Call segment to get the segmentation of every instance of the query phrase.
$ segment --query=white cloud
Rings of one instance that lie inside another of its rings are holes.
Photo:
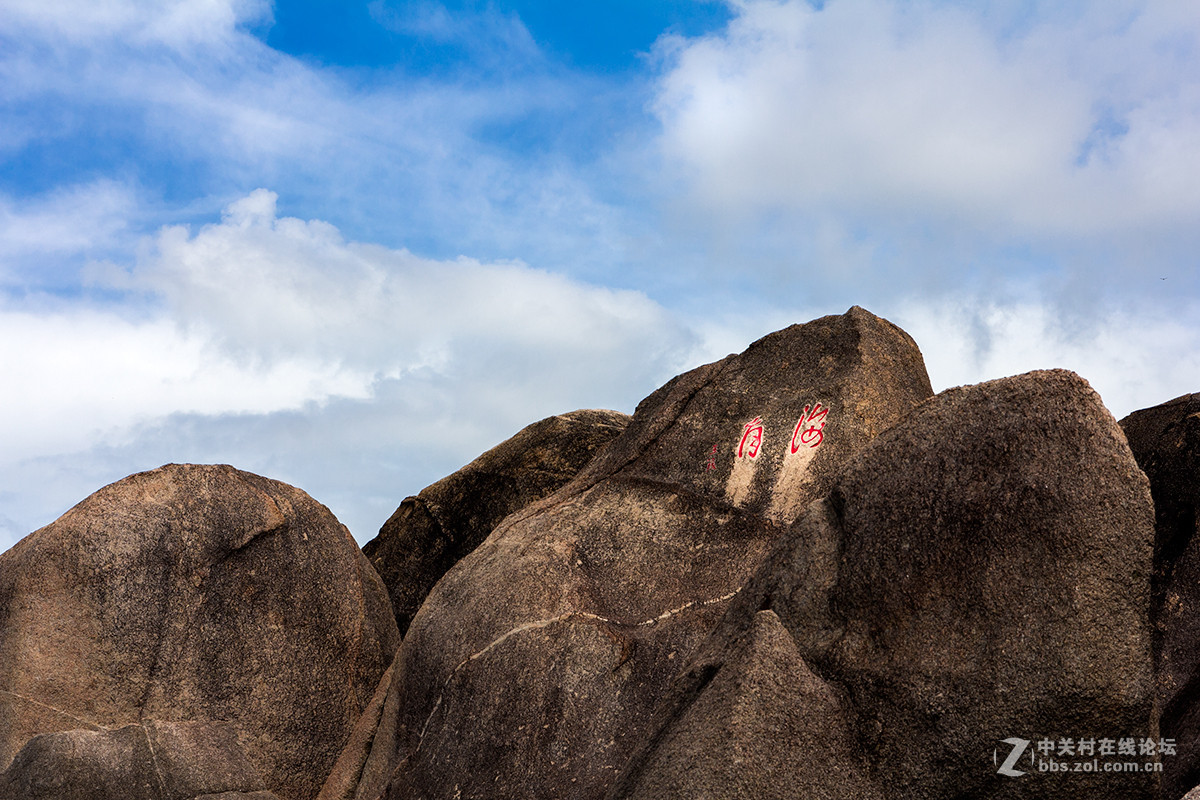
[[[136,207],[134,193],[126,186],[110,180],[100,180],[90,184],[63,188],[49,195],[21,201],[0,195],[0,270],[32,255],[40,257],[101,251],[115,244],[127,227],[127,220]]]
[[[575,358],[586,353],[602,359],[633,351],[634,345],[652,334],[658,342],[648,354],[652,361],[676,350],[688,340],[663,309],[640,293],[588,286],[517,262],[485,264],[465,257],[452,261],[425,260],[406,251],[345,241],[335,227],[325,222],[275,217],[276,195],[263,189],[228,206],[221,224],[205,226],[193,235],[184,226],[167,227],[120,288],[150,289],[163,298],[175,319],[190,330],[205,331],[224,351],[245,358],[275,359],[286,354],[302,354],[373,377],[398,375],[421,366],[448,370],[479,347]]]
[[[451,11],[444,4],[430,0],[406,1],[397,3],[386,0],[374,0],[367,5],[371,15],[378,23],[391,30],[409,35],[423,37],[439,44],[455,44],[477,50],[503,53],[509,61],[507,68],[517,66],[511,60],[536,59],[539,55],[537,44],[516,13],[502,13],[496,7],[489,5],[481,10],[462,8]]]
[[[0,151],[12,159],[39,158],[48,152],[71,151],[70,169],[114,175],[141,188],[147,219],[158,222],[212,212],[238,194],[265,184],[284,192],[294,209],[334,222],[362,239],[409,246],[443,257],[465,251],[488,258],[515,257],[564,267],[622,264],[639,221],[600,196],[613,180],[575,162],[605,155],[573,139],[586,136],[606,145],[605,128],[620,129],[619,90],[603,79],[568,73],[544,61],[518,19],[490,10],[450,16],[448,35],[470,50],[461,69],[437,75],[415,75],[403,68],[328,68],[273,50],[241,25],[254,17],[255,4],[182,2],[142,16],[131,1],[98,5],[95,35],[71,35],[72,15],[51,3],[17,6],[0,14]],[[175,48],[167,33],[134,36],[126,26],[167,25],[174,15],[206,15],[214,21],[208,34]],[[568,139],[575,152],[543,157]],[[93,30],[84,10],[80,30]],[[21,176],[41,189],[46,180]]]
[[[178,47],[202,41],[212,42],[225,36],[238,24],[268,20],[271,15],[271,0],[57,0],[50,2],[35,0],[7,0],[0,8],[0,27],[32,29],[40,34],[77,41],[119,38],[141,44],[160,43]]]
[[[1193,304],[1186,315],[1174,320],[1149,306],[1136,310],[1111,311],[1089,319],[1066,317],[1053,306],[1032,302],[998,303],[977,297],[953,296],[939,299],[936,303],[913,301],[898,303],[890,318],[906,330],[920,345],[935,390],[1018,374],[1037,369],[1064,368],[1073,370],[1092,384],[1116,418],[1197,390],[1196,377],[1200,375],[1200,330],[1187,322],[1200,317],[1200,306]]]
[[[181,226],[164,228],[130,271],[110,265],[92,271],[93,286],[126,294],[124,305],[88,306],[69,302],[52,311],[0,307],[0,358],[7,375],[0,392],[0,439],[6,443],[0,466],[10,472],[29,459],[126,445],[141,431],[181,414],[211,419],[227,415],[318,414],[321,405],[340,400],[389,401],[408,433],[392,433],[389,442],[419,446],[424,425],[435,421],[456,454],[532,421],[530,415],[556,413],[582,405],[629,405],[690,362],[698,340],[666,311],[640,293],[593,287],[520,264],[425,260],[403,251],[345,241],[331,224],[276,216],[274,193],[259,190],[229,206],[220,222],[192,232]]]
[[[5,365],[6,379],[0,387],[0,437],[5,443],[3,461],[11,463],[25,458],[70,452],[102,442],[121,441],[133,425],[173,413],[262,413],[301,406],[304,402],[333,396],[366,396],[370,381],[333,365],[300,356],[281,358],[267,364],[239,363],[214,352],[205,338],[179,330],[173,322],[160,318],[143,321],[126,320],[110,312],[73,309],[50,314],[0,310],[0,362]]]
[[[1200,67],[1193,56],[1200,37],[1200,16],[1183,4],[1093,4],[1077,15],[1047,14],[1026,20],[1022,29],[997,29],[996,7],[858,0],[832,0],[820,11],[801,1],[746,0],[724,34],[690,41],[666,40],[659,46],[669,65],[655,107],[664,125],[663,150],[691,182],[698,202],[721,215],[757,214],[772,208],[840,214],[933,226],[964,225],[996,241],[1014,235],[1035,238],[1139,232],[1149,227],[1191,237],[1200,209],[1200,163],[1186,155],[1200,147]]]

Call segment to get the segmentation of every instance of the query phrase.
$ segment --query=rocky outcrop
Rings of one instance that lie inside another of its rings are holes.
[[[1154,738],[1149,606],[1154,515],[1147,485],[1119,428],[1085,381],[1066,371],[1038,372],[941,393],[870,444],[844,469],[827,494],[787,531],[664,702],[610,798],[762,797],[1031,798],[1123,800],[1155,798],[1158,780],[1154,773],[1041,771],[1037,761],[1091,761],[1091,754],[1042,753],[1037,742],[1087,739]],[[1154,764],[1157,753],[1118,758],[1115,752],[1099,759]],[[1025,741],[1018,764],[1000,772],[1017,739]]]
[[[224,466],[171,465],[106,487],[0,557],[0,800],[356,800],[449,798],[949,800],[1176,800],[1200,779],[1200,712],[1191,700],[1199,683],[1200,395],[1182,398],[1115,423],[1086,382],[1068,371],[1037,372],[932,395],[917,346],[898,328],[857,308],[767,336],[743,352],[677,377],[645,400],[630,420],[610,412],[577,412],[541,421],[403,504],[368,550],[392,581],[392,593],[330,512],[298,489]],[[391,603],[411,625],[402,644]]]
[[[74,730],[35,736],[23,747],[6,773],[0,773],[0,800],[214,800],[279,800],[275,794],[267,791],[260,776],[242,753],[232,726],[224,723],[165,723],[152,721],[111,730]]]
[[[933,393],[916,343],[902,329],[856,306],[842,316],[830,316],[775,332],[753,343],[745,352],[679,375],[640,403],[628,430],[583,469],[566,493],[576,495],[611,476],[659,483],[731,506],[775,522],[791,522],[814,497],[826,492],[838,470],[863,446],[883,430],[903,419],[915,405]]]
[[[298,489],[226,466],[169,465],[107,486],[0,556],[0,767],[5,767],[32,736],[55,732],[117,728],[155,718],[159,723],[226,720],[235,728],[238,743],[269,789],[285,800],[314,797],[400,641],[384,586],[346,530],[327,509]],[[81,740],[82,732],[49,743]]]
[[[723,642],[723,651],[706,659],[702,668],[688,675],[693,681],[668,723],[655,730],[652,743],[637,761],[637,769],[615,790],[616,796],[648,800],[700,798],[783,800],[818,797],[822,800],[883,800],[894,795],[880,790],[868,776],[869,767],[855,740],[854,715],[848,699],[810,669],[774,610],[751,612],[745,628]]]
[[[1155,622],[1161,736],[1177,741],[1176,757],[1164,760],[1163,797],[1173,800],[1200,782],[1200,537],[1196,537],[1200,524],[1200,394],[1190,394],[1149,409],[1135,412],[1121,421],[1135,457],[1149,479],[1156,515],[1153,607]]]
[[[495,526],[508,515],[552,493],[574,477],[596,452],[625,429],[630,416],[613,411],[581,410],[544,419],[525,428],[458,471],[405,500],[363,550],[387,586],[399,628],[403,634],[431,588],[447,570],[482,543]]]
[[[711,629],[780,532],[809,502],[827,492],[838,470],[878,433],[904,420],[931,392],[919,351],[908,335],[858,307],[839,317],[828,317],[770,335],[743,352],[680,376],[642,402],[628,427],[560,491],[510,516],[477,548],[445,574],[416,614],[399,658],[363,776],[354,796],[401,798],[483,797],[590,798],[603,796],[648,724],[651,711],[673,676]]]

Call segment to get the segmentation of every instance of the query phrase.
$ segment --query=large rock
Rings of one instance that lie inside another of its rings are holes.
[[[674,675],[713,626],[780,531],[808,502],[827,491],[836,472],[877,433],[902,420],[931,392],[919,350],[908,336],[891,324],[857,308],[839,317],[828,317],[767,336],[742,353],[681,375],[641,403],[629,427],[559,492],[508,517],[485,542],[443,576],[416,616],[401,650],[381,721],[355,797],[372,799],[385,789],[388,798],[598,798],[607,790],[649,721],[652,709]]]
[[[661,483],[753,513],[776,522],[791,522],[812,499],[825,493],[841,466],[859,449],[933,393],[916,343],[902,329],[856,306],[843,315],[826,317],[779,331],[754,342],[746,351],[680,375],[641,402],[627,431],[584,468],[567,493],[577,494],[611,476]]]
[[[773,610],[750,611],[746,628],[723,640],[721,652],[686,674],[693,684],[677,695],[687,700],[673,708],[669,723],[658,727],[651,745],[613,793],[617,796],[640,800],[707,798],[771,800],[882,800],[890,796],[872,783],[864,755],[858,748],[847,699],[808,666],[794,640]]]
[[[481,544],[494,527],[509,514],[552,493],[574,477],[599,449],[625,429],[630,416],[613,411],[583,410],[547,418],[528,426],[451,475],[427,487],[416,496],[407,498],[363,550],[389,589],[399,630],[403,634],[431,588],[450,567]]]
[[[1149,604],[1153,514],[1147,485],[1117,425],[1086,382],[1069,372],[1049,370],[943,392],[868,445],[847,467],[827,495],[792,525],[661,705],[650,733],[624,770],[611,798],[760,797],[764,787],[779,786],[770,796],[805,798],[879,795],[906,800],[1020,798],[1114,800],[1153,799],[1158,775],[1105,771],[1104,763],[1156,763],[1157,755],[1101,755],[1099,739],[1154,738]],[[1059,742],[1092,739],[1100,772],[1051,771],[1037,743],[1053,738],[1056,762],[1092,761],[1058,754]],[[799,735],[765,736],[762,729],[811,716],[825,724],[830,736],[820,740],[801,722]],[[1014,746],[1007,739],[1028,740],[1013,776],[998,772]],[[722,743],[698,753],[706,736]],[[854,737],[849,747],[838,743],[846,730]]]
[[[313,797],[400,642],[384,586],[346,530],[327,509],[298,489],[226,466],[169,465],[107,486],[0,556],[0,767],[6,766],[30,737],[47,732],[129,725],[148,718],[164,721],[230,720],[241,746],[270,789],[286,800]]]
[[[150,721],[109,731],[77,730],[36,735],[22,748],[7,771],[0,774],[0,800],[198,800],[220,796],[225,800],[278,800],[277,796],[267,791],[259,774],[247,760],[237,743],[234,729],[226,723],[167,723]]]
[[[1196,537],[1200,524],[1200,394],[1190,394],[1149,409],[1134,412],[1121,422],[1135,457],[1149,479],[1156,515],[1156,532],[1154,582],[1154,605],[1161,736],[1176,740],[1177,756],[1164,758],[1163,797],[1173,800],[1200,782],[1200,537]]]

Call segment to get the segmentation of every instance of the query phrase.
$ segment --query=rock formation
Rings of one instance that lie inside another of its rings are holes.
[[[93,494],[50,525],[30,535],[0,557],[0,768],[6,767],[27,741],[39,734],[76,731],[34,749],[37,759],[61,750],[60,741],[83,742],[83,729],[94,731],[148,723],[230,721],[238,743],[267,786],[283,800],[313,798],[400,642],[385,588],[344,527],[323,507],[299,489],[225,466],[171,465],[124,479]],[[91,739],[98,751],[115,746],[137,732]]]
[[[1149,599],[1153,514],[1148,487],[1116,423],[1085,381],[1066,371],[1039,372],[943,392],[868,445],[837,478],[829,493],[788,530],[660,708],[653,729],[609,797],[614,798],[760,797],[1043,798],[1091,800],[1152,800],[1156,795],[1156,774],[1039,772],[1032,748],[1014,769],[1024,775],[1001,774],[998,767],[1014,748],[1004,740],[1085,740],[1154,737]],[[1121,761],[1155,762],[1155,753]]]
[[[1200,537],[1196,537],[1200,524],[1200,394],[1190,394],[1158,406],[1133,413],[1121,421],[1135,457],[1149,479],[1156,512],[1153,609],[1155,622],[1161,736],[1177,741],[1176,757],[1164,760],[1164,799],[1174,800],[1200,782]]]
[[[800,652],[795,640],[773,610],[753,611],[740,605],[736,629],[718,637],[719,645],[709,644],[711,651],[673,688],[669,717],[658,722],[613,791],[613,797],[668,799],[701,798],[783,800],[814,797],[823,800],[882,800],[896,795],[881,790],[870,775],[869,762],[856,741],[852,705],[847,697],[813,671]]]
[[[829,317],[769,335],[743,353],[679,376],[641,403],[628,427],[559,492],[508,517],[484,542],[443,576],[415,617],[400,654],[356,797],[416,798],[469,797],[598,798],[607,790],[645,729],[656,702],[787,523],[829,488],[838,470],[879,432],[904,420],[931,392],[919,351],[907,334],[857,307],[841,317]]]
[[[573,478],[600,448],[625,429],[630,417],[615,411],[583,410],[546,418],[527,427],[451,475],[427,487],[416,496],[405,499],[374,539],[362,548],[389,590],[399,630],[403,634],[431,588],[450,567],[481,544],[494,527],[510,514],[551,493]]]
[[[363,554],[329,511],[298,489],[225,466],[169,465],[107,486],[0,556],[0,800],[352,800],[810,798],[817,800],[1177,800],[1200,781],[1200,545],[1200,394],[1114,420],[1081,377],[1055,369],[949,390],[933,397],[918,346],[896,326],[857,308],[766,336],[741,353],[678,376],[642,402],[633,417],[589,410],[544,419],[402,504]]]
[[[150,722],[108,730],[76,730],[36,735],[23,747],[6,773],[0,773],[0,800],[239,800],[279,800],[275,794],[267,792],[260,776],[244,757],[232,726],[226,723],[175,723]]]

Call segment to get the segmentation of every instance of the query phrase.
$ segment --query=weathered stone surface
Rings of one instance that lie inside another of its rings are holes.
[[[574,501],[545,511],[517,537],[485,542],[471,557],[470,571],[458,577],[452,569],[430,596],[410,631],[424,646],[402,647],[396,675],[399,746],[407,759],[388,797],[452,797],[457,784],[465,797],[505,796],[539,798],[599,796],[624,759],[625,735],[646,725],[658,695],[683,658],[713,624],[758,555],[777,532],[771,524],[756,516],[657,485],[611,478]],[[434,623],[416,634],[427,612]]]
[[[395,660],[384,673],[370,702],[359,716],[348,740],[317,796],[317,800],[353,800],[360,785],[380,785],[387,780],[386,765],[368,763],[375,739],[380,729],[380,724],[395,668]]]
[[[424,489],[417,496],[407,498],[363,550],[388,587],[399,629],[403,634],[431,588],[448,569],[483,542],[496,525],[513,512],[550,494],[575,476],[597,451],[626,428],[630,416],[607,410],[581,410],[544,419],[525,428],[458,471]]]
[[[298,489],[226,466],[169,465],[107,486],[0,556],[0,765],[6,766],[27,740],[39,733],[134,724],[145,718],[173,721],[221,719],[233,722],[245,753],[271,790],[286,800],[314,797],[399,642],[385,588],[350,536],[326,508]]]
[[[260,776],[245,758],[232,727],[225,723],[202,722],[172,723],[150,721],[113,730],[75,730],[37,735],[27,742],[6,772],[0,774],[0,800],[190,800],[194,798],[252,798],[256,800],[278,800],[275,794],[267,792]]]
[[[1156,512],[1155,576],[1156,598],[1161,601],[1172,571],[1188,547],[1198,527],[1197,515],[1200,511],[1200,393],[1182,396],[1155,407],[1134,412],[1120,421],[1134,456],[1149,479]]]
[[[736,355],[678,377],[641,403],[629,427],[559,492],[508,517],[482,544],[443,576],[415,617],[400,655],[368,763],[371,774],[389,774],[388,798],[597,798],[605,793],[647,725],[657,698],[719,618],[785,523],[827,489],[847,458],[931,394],[920,353],[910,338],[892,324],[858,309],[772,334]],[[385,788],[364,780],[355,797],[369,800]]]
[[[837,796],[841,779],[821,779],[806,737],[766,739],[757,734],[757,718],[791,702],[797,715],[813,714],[853,733],[853,743],[822,766],[884,788],[888,797],[922,800],[1029,798],[1109,800],[1155,797],[1156,774],[1038,772],[1025,756],[1020,778],[997,774],[998,761],[1012,750],[1003,739],[1153,737],[1149,602],[1153,517],[1147,484],[1115,422],[1085,381],[1066,371],[1038,372],[944,392],[867,446],[847,467],[828,494],[789,528],[665,700],[640,751],[631,759],[611,797],[758,797],[729,776],[753,780],[756,765],[781,781],[790,769],[815,781],[790,783],[787,797]],[[779,657],[755,656],[755,628],[762,626],[762,609],[772,609],[792,638],[799,658],[829,686],[840,707],[815,690],[811,673]],[[687,739],[708,727],[726,726],[730,738],[707,765],[690,755]],[[757,664],[764,695],[760,707],[741,705],[723,687],[749,673],[746,663]],[[694,763],[697,776],[683,793],[668,788]]]
[[[1200,394],[1190,394],[1149,409],[1135,412],[1121,421],[1134,455],[1149,480],[1156,513],[1153,608],[1155,625],[1161,736],[1177,740],[1176,756],[1164,758],[1163,797],[1172,800],[1200,782],[1200,538],[1196,535],[1200,525]]]
[[[726,642],[721,652],[693,666],[691,691],[685,694],[688,699],[659,731],[645,759],[614,793],[636,800],[660,800],[664,798],[758,798],[769,800],[803,797],[813,800],[882,800],[886,796],[866,777],[868,770],[856,747],[845,700],[807,666],[792,637],[772,610],[754,612],[749,627]]]
[[[900,328],[856,306],[842,316],[830,316],[775,332],[753,343],[745,352],[696,369],[675,378],[640,404],[628,430],[583,469],[571,489],[575,493],[613,474],[669,484],[702,496],[723,500],[746,511],[783,523],[795,519],[812,499],[825,493],[839,469],[860,447],[909,413],[912,407],[933,394],[916,342]],[[762,421],[762,441],[757,458],[749,458],[755,437],[751,423]]]

